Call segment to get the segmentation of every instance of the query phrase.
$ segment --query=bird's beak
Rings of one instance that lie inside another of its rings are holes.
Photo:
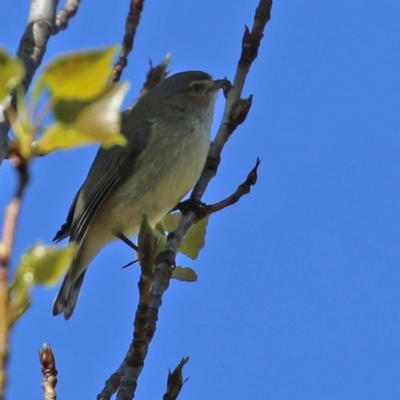
[[[213,91],[221,89],[229,90],[230,89],[232,85],[230,81],[227,79],[220,79],[216,80],[213,80],[213,82],[209,89],[209,91]]]

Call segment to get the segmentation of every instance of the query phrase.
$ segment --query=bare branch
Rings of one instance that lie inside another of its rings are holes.
[[[116,393],[120,384],[121,378],[123,374],[126,367],[125,366],[125,362],[123,362],[115,373],[113,373],[107,381],[106,380],[105,386],[97,397],[97,400],[110,400],[113,394]]]
[[[170,370],[168,374],[167,384],[167,388],[166,392],[163,397],[163,400],[176,400],[183,386],[189,378],[183,379],[183,373],[182,375],[183,366],[188,362],[189,358],[187,357],[181,360],[181,361],[171,374]]]
[[[143,219],[139,234],[137,250],[139,254],[139,260],[141,268],[141,275],[138,283],[139,295],[139,300],[134,321],[134,330],[133,339],[125,358],[118,371],[112,375],[97,398],[99,400],[104,400],[109,399],[118,389],[117,399],[122,400],[129,400],[133,398],[137,385],[137,377],[139,376],[144,364],[144,360],[147,353],[146,326],[148,315],[150,295],[150,288],[153,281],[153,275],[154,261],[157,249],[157,239],[154,235],[148,223],[147,219]],[[122,370],[123,374],[118,372]]]
[[[246,195],[246,194],[250,193],[251,187],[255,185],[257,181],[257,171],[261,161],[258,157],[256,163],[254,167],[248,175],[246,181],[239,185],[236,191],[225,199],[219,202],[210,205],[206,205],[203,211],[205,217],[219,211],[238,202],[242,196]]]
[[[168,53],[162,62],[154,67],[153,66],[150,60],[150,68],[147,74],[146,80],[143,85],[143,86],[140,92],[140,97],[142,97],[146,94],[165,79],[168,74],[167,68],[171,57],[171,53]]]
[[[42,386],[45,400],[57,400],[57,393],[55,389],[57,382],[57,375],[58,373],[56,369],[55,360],[51,347],[45,343],[42,349],[39,353],[39,359],[41,364],[41,368],[43,379]]]
[[[119,81],[122,74],[123,70],[126,66],[128,62],[128,58],[127,58],[133,47],[133,43],[137,28],[139,24],[142,10],[143,10],[143,6],[144,0],[131,0],[130,7],[125,27],[125,34],[123,39],[121,53],[118,60],[114,66],[114,67],[109,80],[111,84]]]
[[[150,60],[150,68],[147,74],[146,79],[141,90],[140,89],[139,97],[132,102],[132,104],[122,113],[129,113],[134,106],[137,102],[139,98],[143,97],[146,94],[165,79],[169,72],[166,70],[169,63],[171,56],[169,52],[162,62],[154,67],[153,66]]]
[[[192,193],[192,197],[200,199],[204,193],[210,181],[216,174],[219,163],[222,150],[230,136],[237,126],[234,116],[235,110],[240,102],[240,98],[246,78],[252,63],[258,55],[258,51],[266,24],[270,19],[270,14],[272,6],[272,0],[260,0],[255,13],[253,25],[251,31],[246,27],[243,37],[241,55],[237,67],[232,89],[228,93],[221,124],[219,128],[216,136],[211,146],[206,164],[201,176]]]
[[[56,17],[55,23],[52,30],[51,34],[54,35],[63,30],[64,30],[68,27],[68,23],[71,18],[75,16],[80,4],[80,0],[66,0],[66,3],[63,9],[59,11]]]
[[[247,74],[252,63],[256,57],[266,23],[270,18],[270,13],[272,5],[272,0],[260,0],[259,4],[256,10],[254,20],[252,31],[249,33],[247,27],[244,36],[242,46],[242,51],[235,77],[233,87],[228,93],[222,121],[215,140],[211,147],[208,157],[217,160],[216,166],[218,168],[221,152],[230,135],[239,123],[243,122],[251,103],[251,98],[247,100],[240,99],[241,94]],[[168,237],[165,253],[170,256],[171,260],[167,260],[157,263],[154,275],[154,281],[151,287],[150,295],[151,293],[148,323],[148,330],[150,339],[154,333],[158,316],[158,311],[162,303],[162,297],[165,291],[168,289],[172,268],[174,264],[176,255],[183,240],[191,227],[197,219],[195,211],[189,211],[183,218],[178,228],[173,234]],[[216,170],[209,170],[206,165],[202,174],[192,193],[191,197],[200,200],[210,181],[216,174]],[[246,102],[248,103],[248,107],[245,107]]]
[[[52,28],[54,23],[58,0],[32,0],[28,22],[28,24],[21,39],[17,54],[24,65],[26,72],[25,78],[22,83],[26,94],[35,72],[40,65],[46,50],[47,43],[51,34]],[[0,165],[4,158],[8,152],[8,132],[10,128],[10,124],[5,115],[5,111],[10,104],[13,105],[15,101],[15,95],[12,95],[0,108]]]
[[[12,159],[19,175],[19,179],[15,194],[7,208],[5,214],[2,239],[0,243],[0,399],[4,399],[4,393],[7,381],[7,366],[9,354],[9,333],[11,325],[11,317],[10,302],[8,286],[8,281],[9,265],[12,253],[15,237],[16,229],[22,201],[25,190],[29,180],[27,164],[23,158],[19,156]]]
[[[272,0],[260,0],[259,4],[256,10],[252,31],[250,33],[246,27],[242,45],[242,52],[238,65],[232,89],[228,93],[222,121],[215,140],[210,149],[209,156],[215,163],[215,169],[211,169],[206,165],[201,176],[192,193],[191,197],[200,200],[210,181],[216,174],[216,169],[219,165],[220,155],[222,150],[230,135],[239,123],[243,122],[251,103],[251,99],[245,100],[240,99],[240,97],[247,74],[252,63],[256,57],[265,26],[270,17],[270,13],[272,5]],[[158,315],[158,310],[162,302],[162,296],[169,286],[169,281],[170,273],[173,263],[169,262],[163,262],[156,265],[154,280],[151,290],[151,295],[148,326],[150,330],[152,323],[150,316],[154,315],[154,330]],[[166,251],[174,255],[175,257],[184,238],[197,219],[196,211],[189,211],[183,218],[178,228],[173,235],[170,235],[167,241]],[[248,108],[240,104],[248,102]]]

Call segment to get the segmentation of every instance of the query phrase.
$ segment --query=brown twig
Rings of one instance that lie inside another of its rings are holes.
[[[238,186],[237,190],[231,195],[219,202],[210,205],[206,205],[202,211],[205,214],[202,216],[208,216],[238,202],[242,196],[246,195],[246,194],[250,193],[251,186],[254,186],[257,180],[257,171],[261,161],[258,157],[255,165],[248,175],[246,180],[242,184]]]
[[[266,24],[270,19],[270,14],[272,6],[272,0],[260,0],[255,13],[253,25],[251,32],[246,26],[243,37],[241,53],[233,82],[233,86],[227,96],[225,107],[221,123],[216,136],[211,145],[207,161],[204,169],[198,182],[193,190],[192,197],[200,199],[204,193],[211,179],[215,176],[220,162],[220,158],[222,150],[230,136],[237,126],[245,120],[235,119],[235,115],[241,107],[241,103],[246,100],[240,99],[244,84],[252,63],[256,58]]]
[[[15,239],[16,228],[20,211],[22,201],[25,190],[29,180],[27,164],[25,160],[19,156],[15,156],[11,161],[13,162],[19,175],[18,183],[14,197],[6,209],[4,222],[2,239],[0,243],[0,400],[4,399],[4,393],[7,380],[7,365],[9,354],[9,333],[11,325],[10,307],[10,303],[8,287],[8,279],[9,265]]]
[[[146,94],[165,79],[169,72],[166,70],[170,60],[171,55],[167,54],[162,62],[154,67],[153,66],[150,60],[150,68],[147,74],[146,79],[139,93],[139,97],[132,102],[132,104],[122,113],[129,113],[134,106],[137,102],[139,98],[143,97]]]
[[[39,352],[39,358],[41,365],[41,369],[43,377],[42,386],[45,400],[57,400],[57,393],[55,389],[57,382],[57,372],[56,368],[54,355],[50,346],[45,343],[42,348]]]
[[[183,379],[183,373],[182,375],[183,366],[188,362],[189,358],[188,357],[182,359],[178,366],[176,367],[172,373],[169,370],[167,381],[167,388],[166,392],[163,397],[163,400],[176,400],[183,386],[189,378]]]
[[[144,364],[144,360],[147,353],[146,341],[146,324],[148,316],[150,295],[150,288],[153,281],[153,272],[155,255],[157,250],[157,240],[152,231],[146,219],[142,222],[142,226],[139,233],[138,244],[139,260],[141,268],[141,275],[138,283],[139,295],[139,300],[137,309],[135,314],[133,339],[125,358],[118,371],[109,378],[101,392],[96,399],[101,400],[109,400],[114,393],[118,390],[117,399],[122,400],[132,399],[137,386],[137,377],[139,376]]]
[[[140,97],[142,97],[146,94],[165,79],[168,74],[167,67],[168,67],[171,56],[170,54],[167,54],[162,62],[157,65],[154,68],[150,60],[150,68],[147,74],[146,79],[140,92]]]
[[[58,12],[55,20],[55,24],[53,26],[51,34],[54,35],[61,31],[66,29],[68,26],[69,20],[75,16],[79,7],[81,0],[66,0],[65,6]]]
[[[110,83],[115,83],[119,81],[122,73],[128,62],[128,54],[132,51],[134,38],[136,33],[136,30],[139,24],[142,10],[143,10],[143,6],[144,0],[131,0],[130,7],[125,27],[125,34],[123,39],[121,53],[118,60],[115,64],[109,80]]]

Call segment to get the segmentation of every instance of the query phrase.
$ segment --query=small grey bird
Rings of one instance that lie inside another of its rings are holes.
[[[65,277],[53,306],[53,315],[64,314],[65,319],[69,319],[74,310],[88,265],[104,246],[121,234],[128,237],[138,234],[143,214],[147,214],[151,225],[156,224],[186,195],[196,182],[206,161],[210,143],[210,134],[216,98],[219,89],[230,86],[226,79],[214,80],[209,74],[199,71],[188,71],[176,74],[166,79],[138,101],[131,111],[122,117],[121,132],[129,140],[126,147],[115,146],[109,149],[99,148],[86,179],[76,195],[70,208],[67,219],[55,236],[54,241],[58,242],[69,236],[78,246],[78,250]]]

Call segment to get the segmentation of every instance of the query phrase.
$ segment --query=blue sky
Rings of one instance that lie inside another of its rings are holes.
[[[195,284],[173,282],[165,296],[156,333],[139,384],[137,398],[162,398],[168,369],[174,367],[184,355],[191,358],[183,374],[190,377],[179,399],[293,399],[400,399],[400,266],[400,135],[399,92],[400,38],[398,20],[400,5],[398,1],[281,2],[276,0],[259,54],[246,83],[244,95],[254,94],[253,106],[245,124],[236,131],[224,151],[218,176],[211,184],[204,199],[212,203],[231,193],[243,181],[258,155],[262,160],[257,186],[236,205],[210,218],[206,247],[196,261],[181,259],[178,263],[195,267],[200,278]],[[133,316],[137,299],[137,268],[119,268],[133,258],[130,250],[122,244],[111,244],[96,258],[89,270],[75,314],[69,322],[51,316],[51,305],[58,289],[35,289],[33,306],[13,331],[9,399],[42,398],[40,369],[36,354],[44,341],[51,343],[57,359],[59,398],[93,398],[120,363],[131,340]],[[148,59],[157,62],[172,51],[171,72],[200,68],[216,76],[232,78],[237,61],[244,24],[251,25],[257,1],[237,2],[226,0],[196,2],[187,0],[147,1],[130,60],[123,78],[132,82],[126,105],[136,96],[148,68]],[[39,240],[49,243],[64,220],[73,197],[86,175],[96,149],[91,147],[53,154],[33,162],[32,181],[24,203],[13,264],[30,244]],[[120,43],[129,1],[109,3],[85,0],[69,28],[51,39],[45,61],[60,53]],[[27,2],[18,0],[2,2],[0,43],[13,53],[16,49],[28,15]],[[0,173],[0,210],[8,202],[16,177],[6,161]],[[222,95],[217,106],[214,133],[221,115],[223,102]]]

